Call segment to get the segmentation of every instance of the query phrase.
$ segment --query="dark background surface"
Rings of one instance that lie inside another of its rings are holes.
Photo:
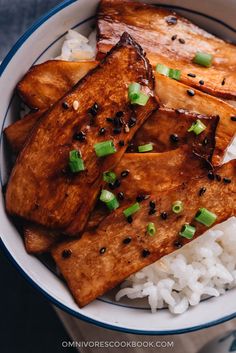
[[[1,284],[0,301],[0,353],[65,353],[66,349],[61,347],[61,341],[69,339],[61,323],[49,303],[38,293],[18,274],[16,270],[3,253],[4,252],[0,251],[0,280]],[[19,37],[37,18],[46,12],[51,8],[61,2],[57,0],[0,0],[0,61],[3,59],[9,50]],[[71,348],[69,352],[75,352]]]

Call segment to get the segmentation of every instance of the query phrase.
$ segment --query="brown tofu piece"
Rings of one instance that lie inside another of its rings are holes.
[[[38,226],[40,225],[32,224],[28,224],[28,225],[24,227],[24,240],[26,251],[31,254],[41,254],[50,251],[53,245],[54,245],[64,238],[63,237],[63,236],[54,231]]]
[[[68,91],[83,77],[92,69],[97,66],[98,62],[94,61],[80,62],[72,62],[57,60],[51,60],[44,63],[36,65],[31,68],[17,85],[17,92],[26,105],[33,109],[43,110],[47,109],[63,96]]]
[[[58,101],[40,121],[18,158],[10,177],[6,195],[6,207],[9,214],[14,215],[55,230],[59,230],[69,235],[75,235],[83,230],[97,197],[101,184],[103,171],[111,169],[118,163],[125,151],[125,147],[119,146],[119,141],[123,139],[126,144],[154,110],[158,107],[157,101],[151,96],[145,106],[131,105],[128,98],[128,87],[131,82],[141,82],[146,90],[151,93],[154,85],[151,67],[141,48],[128,34],[124,34],[120,41],[101,64],[83,78],[62,100]],[[127,134],[123,128],[119,134],[113,134],[114,126],[106,119],[121,111],[124,113],[123,120],[126,125],[132,116],[136,118],[136,124]],[[73,174],[66,171],[70,151],[75,149],[80,151],[86,170],[77,174]],[[117,152],[105,158],[97,158],[93,147],[96,143],[112,140]],[[86,141],[82,142],[76,140],[72,137],[79,131],[86,132]],[[94,119],[90,112],[96,101],[98,105],[98,111]],[[79,107],[76,112],[72,107],[74,100],[79,101]],[[99,131],[102,127],[106,128],[106,136],[99,135]]]
[[[156,83],[155,91],[161,106],[164,108],[176,109],[177,110],[196,113],[208,116],[219,114],[220,120],[216,133],[216,146],[212,161],[213,165],[221,165],[226,149],[236,133],[236,124],[229,118],[232,116],[236,116],[236,109],[223,101],[197,90],[195,92],[195,97],[190,97],[187,93],[189,87],[181,83],[159,74],[155,73]],[[29,114],[26,118],[18,121],[12,124],[4,130],[8,142],[16,154],[23,148],[23,146],[34,126],[34,118],[36,122],[40,117],[40,112]],[[165,114],[164,110],[161,110],[148,119],[140,129],[135,138],[139,137],[145,134],[141,131],[145,131],[146,140],[149,140],[149,135],[150,133],[153,139],[152,128],[157,116],[159,116],[159,127],[158,131],[161,131],[161,120],[162,114]],[[159,141],[158,147],[155,151],[161,151],[172,147],[168,141],[168,146],[162,145],[164,141]],[[63,66],[67,66],[65,62]],[[167,131],[172,130],[172,128]]]
[[[45,111],[39,111],[35,112],[31,112],[21,119],[8,126],[4,131],[7,141],[11,148],[13,152],[17,154],[22,150],[25,143],[28,138],[39,120],[42,116],[44,112]]]
[[[119,203],[123,205],[140,195],[146,195],[149,191],[149,186],[155,179],[155,193],[173,188],[192,178],[196,178],[202,175],[204,171],[205,162],[193,153],[202,154],[208,161],[211,157],[215,142],[214,135],[218,119],[214,117],[206,119],[206,117],[198,117],[202,119],[207,126],[203,138],[201,134],[196,139],[192,133],[187,145],[181,145],[185,139],[181,139],[177,145],[182,146],[172,151],[161,153],[134,153],[124,154],[121,160],[114,170],[121,183],[120,187],[116,188],[114,192],[117,194],[123,191],[124,195],[124,200]],[[24,235],[25,243],[28,244],[27,251],[31,253],[38,251],[38,242],[40,245],[40,252],[48,252],[51,247],[51,239],[46,239],[47,230],[34,225],[33,227],[26,225]],[[86,226],[86,230],[90,230],[96,228],[103,219],[109,215],[107,208],[98,201],[96,206],[92,212]],[[196,115],[184,114],[180,117],[180,113],[171,112],[165,109],[163,113],[170,113],[167,118],[174,121],[177,126],[185,127],[186,132],[189,125],[196,120]],[[156,120],[154,125],[166,128],[166,125],[162,123],[162,119],[160,114],[159,120]],[[164,142],[167,146],[170,144],[169,139],[164,132],[167,130],[163,129],[163,136]],[[122,171],[129,171],[128,177],[120,178]],[[208,143],[203,145],[200,143],[207,138]],[[159,133],[159,130],[154,127],[153,132]],[[54,241],[56,244],[60,239],[60,235]],[[107,189],[108,185],[104,183],[103,188]],[[185,125],[184,121],[188,122]],[[159,171],[157,175],[156,170]]]
[[[160,108],[159,110],[152,114],[149,118],[136,133],[131,143],[132,148],[127,150],[133,152],[138,152],[138,146],[153,143],[153,152],[163,152],[175,149],[182,145],[187,144],[190,146],[198,153],[202,156],[206,156],[207,159],[211,159],[215,146],[215,134],[219,120],[219,116],[211,117],[180,110],[175,110],[164,108]],[[206,128],[201,134],[197,136],[192,132],[188,132],[189,128],[198,120],[202,121]],[[173,140],[174,136],[175,134],[179,141]]]
[[[162,106],[172,109],[181,110],[183,109],[189,112],[193,112],[209,116],[210,115],[218,115],[220,119],[216,131],[216,135],[215,137],[216,143],[212,161],[213,166],[219,166],[221,165],[227,148],[232,141],[236,134],[236,123],[230,118],[236,115],[236,109],[231,105],[210,95],[207,95],[200,91],[195,90],[195,94],[193,97],[189,97],[187,93],[189,87],[181,83],[157,73],[155,73],[156,86],[155,92]]]
[[[151,200],[156,202],[157,214],[149,215],[149,205],[150,199],[140,203],[140,210],[134,215],[132,224],[128,223],[123,214],[123,209],[118,209],[103,221],[95,232],[86,233],[78,240],[64,242],[55,247],[52,252],[53,257],[68,285],[76,301],[81,308],[125,280],[127,277],[175,250],[180,246],[192,241],[184,238],[179,235],[183,225],[189,223],[197,228],[194,239],[200,235],[208,228],[195,220],[195,216],[199,208],[205,208],[217,215],[217,219],[215,224],[223,221],[230,217],[235,215],[236,191],[236,161],[232,161],[216,172],[223,178],[221,182],[209,180],[207,176],[188,182],[174,189],[152,195]],[[177,200],[181,200],[184,205],[184,211],[176,216],[171,210],[171,205]],[[147,226],[148,222],[154,222],[156,229],[156,234],[152,236],[147,235]],[[199,191],[203,186],[206,187],[206,193],[199,197]],[[168,218],[164,221],[160,215],[163,212],[168,212]],[[223,177],[231,178],[231,183],[224,183]],[[131,240],[127,245],[124,241],[129,236]]]
[[[226,42],[209,33],[195,25],[185,18],[170,10],[164,9],[160,7],[127,0],[102,0],[98,12],[97,28],[98,32],[98,60],[105,55],[117,41],[122,32],[127,31],[145,50],[152,65],[163,64],[172,68],[181,70],[181,81],[191,86],[216,96],[228,99],[236,100],[236,46]],[[193,63],[196,52],[206,52],[214,56],[213,62],[211,68],[206,68]],[[196,74],[195,78],[188,76],[189,73]],[[200,79],[204,81],[204,86],[199,83]],[[173,36],[177,36],[174,41]]]

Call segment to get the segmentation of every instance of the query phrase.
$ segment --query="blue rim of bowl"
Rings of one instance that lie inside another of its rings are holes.
[[[223,323],[236,317],[236,312],[221,318],[201,325],[175,330],[156,331],[151,331],[132,329],[127,328],[105,323],[95,320],[73,310],[50,295],[35,282],[24,270],[13,257],[1,238],[0,239],[0,246],[3,251],[12,264],[15,266],[18,271],[30,284],[34,288],[43,295],[54,305],[71,315],[86,322],[96,325],[96,326],[115,331],[143,335],[174,335],[192,332],[204,329]],[[65,8],[79,0],[64,0],[62,3],[55,7],[37,20],[19,39],[9,52],[0,66],[0,78],[1,76],[15,54],[29,37],[42,25],[53,16]],[[194,13],[201,16],[204,16],[226,27],[236,33],[236,30],[223,22],[211,16],[208,16],[202,13],[181,7],[159,4],[162,6]]]

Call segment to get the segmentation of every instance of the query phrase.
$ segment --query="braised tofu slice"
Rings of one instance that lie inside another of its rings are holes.
[[[181,83],[157,73],[155,73],[156,86],[155,92],[162,106],[172,109],[180,110],[186,110],[189,112],[193,112],[209,116],[210,115],[219,115],[219,122],[216,130],[216,134],[215,138],[216,142],[215,148],[212,160],[213,165],[217,166],[221,165],[228,146],[236,135],[236,125],[234,117],[236,116],[236,109],[231,105],[221,100],[206,94],[195,89],[195,95],[190,97],[187,93],[189,87]]]
[[[152,65],[163,64],[171,68],[181,70],[181,81],[191,86],[216,96],[229,99],[236,99],[236,46],[226,42],[210,34],[174,12],[160,7],[127,0],[102,0],[98,12],[97,31],[98,29],[98,59],[107,53],[116,42],[121,34],[126,31],[144,48]],[[212,55],[212,67],[205,67],[195,64],[193,60],[197,52],[201,52]]]
[[[219,120],[219,116],[207,116],[194,113],[190,113],[184,110],[175,110],[164,108],[160,108],[159,110],[152,114],[149,118],[137,132],[131,142],[128,152],[138,152],[138,147],[152,142],[153,152],[163,152],[177,148],[182,145],[187,144],[194,150],[202,156],[206,156],[209,160],[213,153],[215,146],[215,134]],[[201,134],[197,135],[193,132],[189,132],[189,130],[196,121],[201,121],[205,126]]]
[[[32,112],[28,114],[23,118],[17,121],[5,128],[4,133],[6,137],[7,141],[11,148],[14,153],[18,154],[23,148],[23,147],[37,123],[42,116],[44,112],[45,111],[39,111],[35,112]]]
[[[40,225],[32,224],[27,224],[24,228],[24,235],[23,233],[26,251],[30,254],[41,254],[50,251],[53,245],[54,245],[64,238],[63,237],[63,236],[57,232],[38,226]]]
[[[191,180],[176,188],[152,195],[150,199],[140,203],[140,208],[132,217],[132,223],[129,223],[124,215],[124,209],[119,209],[114,212],[101,223],[96,231],[86,233],[78,240],[64,242],[55,247],[52,254],[55,261],[66,281],[76,301],[81,308],[123,281],[130,275],[170,253],[199,236],[214,224],[221,222],[236,214],[236,161],[232,161],[216,171],[220,177],[212,181],[206,175],[196,180]],[[206,222],[200,216],[201,223],[195,219],[200,208],[211,212],[208,227],[202,223]],[[176,215],[172,210],[172,205],[177,201],[181,201],[183,205],[183,211]],[[148,232],[147,227],[150,222],[154,224],[155,232],[151,236]],[[156,204],[156,213],[150,215],[150,200]],[[191,234],[186,234],[186,230],[182,229],[184,225],[190,225]],[[206,190],[204,194],[199,193],[204,186]]]
[[[78,62],[73,62],[57,60],[51,60],[40,64],[36,65],[31,68],[17,85],[17,92],[26,105],[34,109],[43,110],[47,109],[63,96],[68,91],[83,77],[92,69],[96,67],[98,63],[96,61]]]
[[[66,234],[75,235],[83,230],[101,187],[103,171],[114,168],[124,154],[126,146],[120,146],[119,141],[123,140],[126,144],[144,122],[158,107],[157,101],[152,96],[154,82],[151,67],[141,48],[128,34],[124,34],[119,42],[102,63],[75,86],[70,92],[54,105],[40,121],[18,158],[11,175],[7,189],[6,198],[6,206],[8,213],[42,225],[48,228],[58,229]],[[145,106],[130,103],[128,95],[128,86],[135,81],[141,84],[142,89],[149,98]],[[135,122],[134,126],[127,131],[125,127],[131,120]],[[79,105],[78,110],[73,109],[73,104],[76,100]],[[74,154],[76,161],[76,173],[72,168],[74,164]],[[69,161],[73,164],[69,171]]]

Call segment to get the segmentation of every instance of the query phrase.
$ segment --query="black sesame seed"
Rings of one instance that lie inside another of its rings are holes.
[[[66,102],[62,102],[62,105],[63,109],[67,110],[68,108],[69,110],[69,104]]]
[[[214,175],[213,171],[209,171],[207,177],[208,175],[208,179],[213,180],[215,179],[215,175]]]
[[[143,249],[142,252],[142,256],[145,258],[149,256],[150,255],[150,251],[147,249]]]
[[[97,103],[93,103],[95,104],[89,109],[89,113],[93,116],[96,116],[98,112],[99,107]]]
[[[132,216],[129,216],[126,218],[128,223],[130,224],[134,221],[133,220]]]
[[[236,122],[236,116],[231,116],[231,120],[234,122]]]
[[[128,124],[129,128],[130,128],[136,125],[136,121],[137,121],[135,117],[131,117],[129,120]]]
[[[119,110],[116,114],[116,117],[120,118],[124,116],[124,112],[120,111]]]
[[[169,17],[165,17],[167,18],[165,19],[168,25],[175,25],[177,22],[177,17],[173,16],[167,16]]]
[[[231,179],[226,177],[225,178],[224,176],[223,181],[225,184],[230,184],[231,183]]]
[[[100,127],[99,134],[100,135],[104,135],[106,133],[106,129],[102,127],[101,129]]]
[[[115,127],[121,127],[123,124],[123,122],[121,118],[116,116],[113,120],[113,123]]]
[[[70,249],[66,249],[62,251],[62,257],[65,259],[69,258],[72,254],[72,251]]]
[[[123,240],[123,244],[129,244],[131,242],[132,238],[130,237],[128,237]]]
[[[200,80],[199,83],[200,85],[204,85],[204,80]]]
[[[138,202],[140,202],[144,201],[145,197],[144,195],[138,195],[136,198],[137,203]]]
[[[149,202],[149,206],[151,209],[155,209],[156,205],[155,201],[151,201]]]
[[[188,95],[192,97],[195,95],[195,91],[191,89],[188,89],[187,92]]]
[[[166,220],[168,217],[168,213],[166,212],[162,212],[161,214],[161,218],[164,220]]]
[[[152,215],[156,213],[157,211],[155,208],[154,209],[150,209],[149,211],[149,215]]]
[[[106,121],[110,123],[113,123],[113,118],[108,117],[107,119],[106,117]]]
[[[117,135],[121,133],[121,128],[116,127],[113,131],[113,133]]]
[[[171,38],[172,42],[173,41],[177,39],[177,35],[173,35]]]
[[[203,140],[202,145],[206,146],[208,143],[209,142],[207,137]]]
[[[74,139],[79,141],[82,142],[86,140],[86,134],[82,131],[79,132],[74,134]]]
[[[218,182],[220,182],[222,179],[220,175],[218,174],[216,174],[215,177]]]
[[[227,78],[223,78],[222,82],[221,83],[222,86],[225,85],[226,79]]]
[[[175,247],[179,249],[184,245],[179,241],[175,241],[174,244]]]
[[[196,74],[190,73],[188,73],[188,76],[194,78],[196,77]]]
[[[119,180],[120,179],[117,179],[113,182],[115,183],[109,183],[109,188],[113,190],[119,187],[121,184]]]
[[[203,186],[199,191],[199,196],[203,196],[205,194],[206,190],[205,186],[204,188]]]
[[[104,247],[99,250],[100,254],[104,254],[106,251],[106,247]]]
[[[118,195],[118,199],[121,201],[125,200],[124,199],[124,193],[123,192],[119,192]]]
[[[119,142],[119,146],[122,147],[126,144],[125,143],[124,140],[120,140]]]
[[[170,137],[170,141],[175,143],[179,142],[179,136],[176,134],[171,134]]]
[[[179,42],[182,44],[185,44],[185,40],[181,38],[179,38]]]
[[[125,170],[121,172],[121,177],[124,178],[128,176],[129,174],[129,170]]]

